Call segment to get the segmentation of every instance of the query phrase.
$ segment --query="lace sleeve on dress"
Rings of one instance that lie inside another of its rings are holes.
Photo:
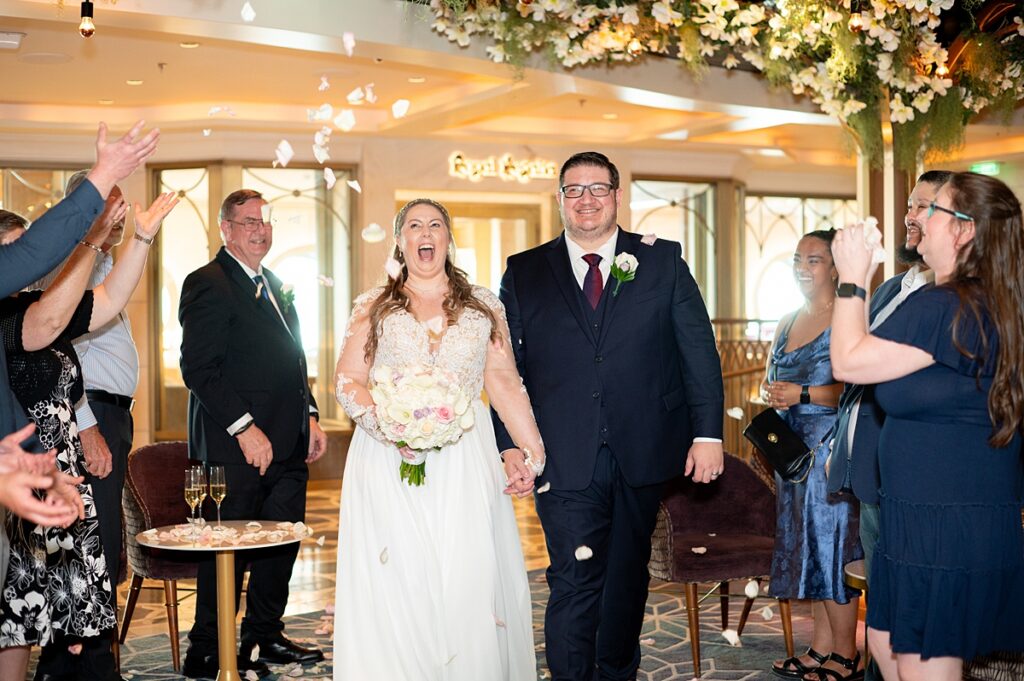
[[[503,304],[490,290],[480,287],[474,287],[474,295],[492,310],[498,323],[498,341],[489,341],[484,375],[486,391],[492,405],[518,447],[529,449],[533,460],[540,464],[544,459],[544,449],[527,391],[517,368],[510,338],[510,333]]]
[[[373,301],[379,296],[383,289],[378,287],[363,294],[356,299],[340,351],[335,376],[337,400],[349,417],[372,437],[383,443],[390,444],[378,426],[372,398],[367,387],[369,377],[370,367],[364,356],[364,349],[369,333],[369,308]]]

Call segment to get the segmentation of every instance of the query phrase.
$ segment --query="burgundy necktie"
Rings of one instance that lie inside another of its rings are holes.
[[[589,267],[583,282],[583,292],[593,309],[597,307],[603,291],[603,281],[601,272],[599,268],[599,264],[602,259],[601,255],[590,253],[582,256],[587,263]]]

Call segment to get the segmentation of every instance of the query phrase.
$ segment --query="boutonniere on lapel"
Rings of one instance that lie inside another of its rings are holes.
[[[294,299],[295,295],[293,286],[290,284],[282,284],[280,291],[280,301],[283,314],[288,313],[294,303]]]
[[[611,274],[617,281],[612,293],[614,297],[618,295],[619,289],[623,283],[631,281],[635,278],[638,267],[638,262],[635,256],[629,253],[623,252],[616,255],[611,268]]]

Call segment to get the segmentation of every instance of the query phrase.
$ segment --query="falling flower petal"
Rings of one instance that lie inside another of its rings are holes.
[[[329,104],[325,103],[316,109],[307,109],[307,118],[309,122],[320,121],[329,121],[333,115],[333,107]]]
[[[344,132],[348,132],[354,128],[356,124],[355,116],[353,111],[349,109],[344,109],[339,112],[338,116],[334,118],[333,122],[336,127]]]
[[[550,482],[547,482],[539,488],[537,490],[537,494],[542,494],[550,490],[551,484]]]
[[[575,558],[579,561],[588,560],[593,557],[593,552],[590,546],[582,545],[577,547],[575,551]]]
[[[318,91],[323,92],[330,88],[330,84],[326,75],[322,75],[321,78],[320,83],[318,87]]]
[[[495,625],[501,628],[506,628],[506,623],[495,615],[494,617]]]
[[[260,650],[259,645],[255,644],[252,649],[250,653],[250,661],[254,662],[258,659]]]
[[[772,619],[774,615],[772,608],[770,606],[766,606],[759,611],[763,619],[767,621]]]
[[[694,554],[702,555],[706,553],[708,548],[701,546],[698,547],[692,547],[691,550]]]
[[[322,535],[316,540],[317,545],[321,547],[323,547],[325,543],[326,537]]]
[[[386,547],[382,550],[382,551],[379,557],[381,564],[386,564],[388,560],[388,551]]]
[[[294,155],[294,151],[287,140],[281,140],[275,151],[276,158],[280,166],[286,167]]]
[[[754,580],[749,580],[745,586],[744,591],[746,597],[752,599],[757,597],[759,593],[759,584]]]
[[[250,669],[245,671],[245,679],[248,681],[259,681],[259,677],[255,670]]]
[[[378,243],[384,241],[386,234],[385,230],[377,223],[370,223],[367,227],[362,230],[361,235],[364,241],[371,243]]]
[[[640,639],[640,644],[643,645],[649,646],[654,645],[656,639],[652,638],[642,638],[644,639]]]
[[[356,180],[347,180],[347,185],[352,189],[358,193],[362,191],[360,183]]]
[[[435,335],[440,335],[444,329],[444,319],[440,316],[435,316],[424,323],[429,332]]]
[[[313,145],[312,148],[314,156],[318,163],[322,164],[326,162],[330,158],[328,150],[325,146]]]
[[[235,116],[237,115],[230,106],[219,105],[215,105],[210,108],[208,112],[208,116],[213,116],[219,113],[225,113],[231,116]]]
[[[73,655],[80,655],[84,646],[80,642],[72,645],[68,646],[68,652]]]
[[[370,83],[364,87],[365,94],[365,98],[368,103],[375,103],[378,99],[374,92],[375,83]]]
[[[202,133],[204,137],[209,137],[212,133],[212,129],[204,129],[203,128]]]
[[[711,537],[716,537],[717,535],[717,533],[708,533],[708,536]]]
[[[649,246],[654,244],[657,239],[657,235],[652,233],[644,235],[641,240],[641,243]]]
[[[358,87],[353,90],[349,92],[346,98],[347,102],[351,105],[357,105],[361,104],[365,97],[363,89],[360,87]]]
[[[323,275],[318,275],[317,278],[319,283],[325,287],[330,288],[334,286],[334,282],[333,278]]]
[[[740,407],[732,407],[726,411],[727,416],[736,420],[742,420],[744,417],[744,410]]]
[[[330,130],[328,127],[326,134],[323,130],[317,131],[314,135],[314,144],[318,146],[325,146],[329,143],[330,139]]]
[[[328,167],[323,169],[323,174],[326,186],[328,190],[332,189],[336,182],[336,177],[332,169]]]
[[[393,103],[391,108],[394,118],[399,119],[404,117],[408,113],[410,106],[409,100],[403,99],[399,99]]]
[[[741,647],[740,638],[736,631],[731,629],[726,629],[721,632],[723,637],[728,641],[731,646],[736,647]]]
[[[347,57],[352,57],[356,43],[356,41],[353,33],[349,32],[345,32],[342,37],[344,49]]]
[[[255,18],[255,11],[249,2],[245,2],[241,10],[241,17],[244,22],[249,23],[253,22]]]
[[[384,268],[388,276],[392,279],[396,280],[401,276],[402,270],[401,264],[395,259],[391,257],[388,257],[384,264]]]

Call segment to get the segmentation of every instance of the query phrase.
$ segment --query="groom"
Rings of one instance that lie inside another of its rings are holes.
[[[546,446],[547,462],[542,481],[551,488],[535,497],[551,563],[547,573],[550,595],[545,618],[546,658],[554,681],[633,680],[640,662],[639,641],[649,583],[648,562],[662,483],[684,472],[698,482],[709,482],[722,473],[723,386],[719,358],[706,309],[677,243],[625,232],[617,227],[617,212],[622,196],[617,168],[601,153],[584,151],[569,158],[561,168],[557,198],[565,232],[553,241],[509,258],[501,287],[515,353]],[[493,418],[503,458],[522,456],[497,417]],[[628,274],[613,266],[624,253],[636,258]]]

